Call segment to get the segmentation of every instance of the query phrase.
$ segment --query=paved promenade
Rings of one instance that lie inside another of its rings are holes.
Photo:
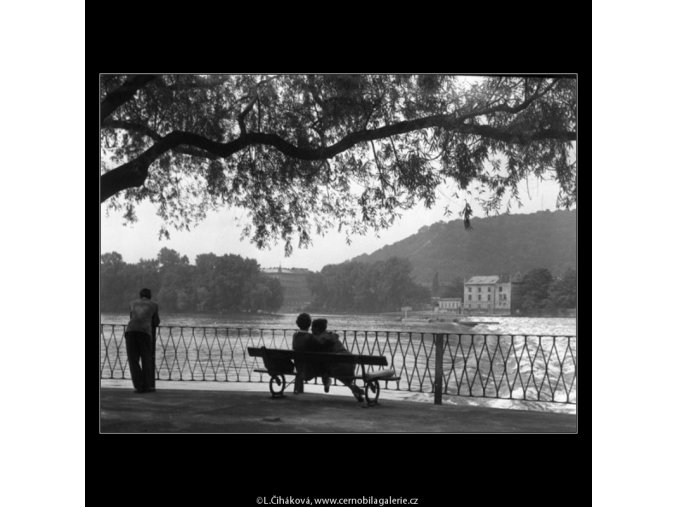
[[[100,393],[100,433],[367,433],[371,432],[456,433],[576,433],[576,415],[569,414],[445,404],[441,405],[384,398],[383,391],[379,406],[364,408],[350,396],[343,395],[341,387],[333,387],[332,396],[320,393],[313,387],[302,395],[289,394],[283,399],[272,399],[267,391],[260,390],[217,390],[191,389],[184,384],[181,388],[164,388],[159,385],[156,393],[137,394],[128,386],[102,387]]]

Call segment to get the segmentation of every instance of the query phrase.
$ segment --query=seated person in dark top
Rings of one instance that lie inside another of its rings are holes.
[[[295,351],[301,351],[316,352],[320,350],[320,345],[316,338],[308,331],[311,324],[311,318],[309,314],[305,313],[300,313],[296,319],[296,323],[300,330],[294,333],[292,341],[292,349]],[[296,360],[297,370],[305,369],[305,373],[304,380],[308,380],[323,375],[323,371],[320,365],[314,364],[310,364],[306,365]]]
[[[312,331],[313,335],[319,343],[321,352],[327,352],[345,354],[351,354],[345,347],[337,334],[327,331],[327,319],[315,319],[312,323]],[[336,378],[345,385],[350,388],[353,394],[358,401],[363,401],[364,391],[355,385],[354,373],[355,369],[355,365],[348,363],[341,363],[332,365],[327,368],[327,373],[331,376]],[[325,392],[329,392],[329,384],[325,382]]]
[[[319,351],[319,344],[312,334],[308,331],[312,321],[310,315],[306,313],[302,313],[297,316],[296,323],[300,330],[294,333],[292,341],[292,350],[315,351]]]

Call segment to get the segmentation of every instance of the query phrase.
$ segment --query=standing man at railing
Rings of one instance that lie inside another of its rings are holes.
[[[155,385],[154,355],[155,349],[154,344],[157,326],[160,324],[158,304],[150,300],[152,291],[144,287],[140,292],[140,299],[135,300],[130,303],[130,320],[125,335],[128,362],[135,392],[140,393],[155,392]]]

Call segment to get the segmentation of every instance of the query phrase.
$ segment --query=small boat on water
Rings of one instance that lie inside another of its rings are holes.
[[[480,324],[487,325],[497,325],[500,323],[498,322],[480,321],[476,322],[472,321],[459,321],[455,319],[454,318],[454,322],[463,325],[470,327],[473,327]]]

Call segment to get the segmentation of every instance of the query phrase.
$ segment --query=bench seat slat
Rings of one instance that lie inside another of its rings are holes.
[[[378,377],[378,376],[375,377],[367,373],[366,378],[362,375],[356,376],[342,377],[342,378],[358,380],[371,380],[392,381],[396,381],[402,378],[398,376]],[[270,373],[269,370],[263,369],[254,369],[253,372],[262,373]],[[295,375],[295,373],[283,373],[286,375]],[[320,378],[319,376],[314,378]]]
[[[359,377],[363,380],[379,380],[383,382],[393,381],[397,381],[401,379],[401,377],[397,376],[398,377],[392,376],[394,377],[372,377],[368,376],[365,378]]]

